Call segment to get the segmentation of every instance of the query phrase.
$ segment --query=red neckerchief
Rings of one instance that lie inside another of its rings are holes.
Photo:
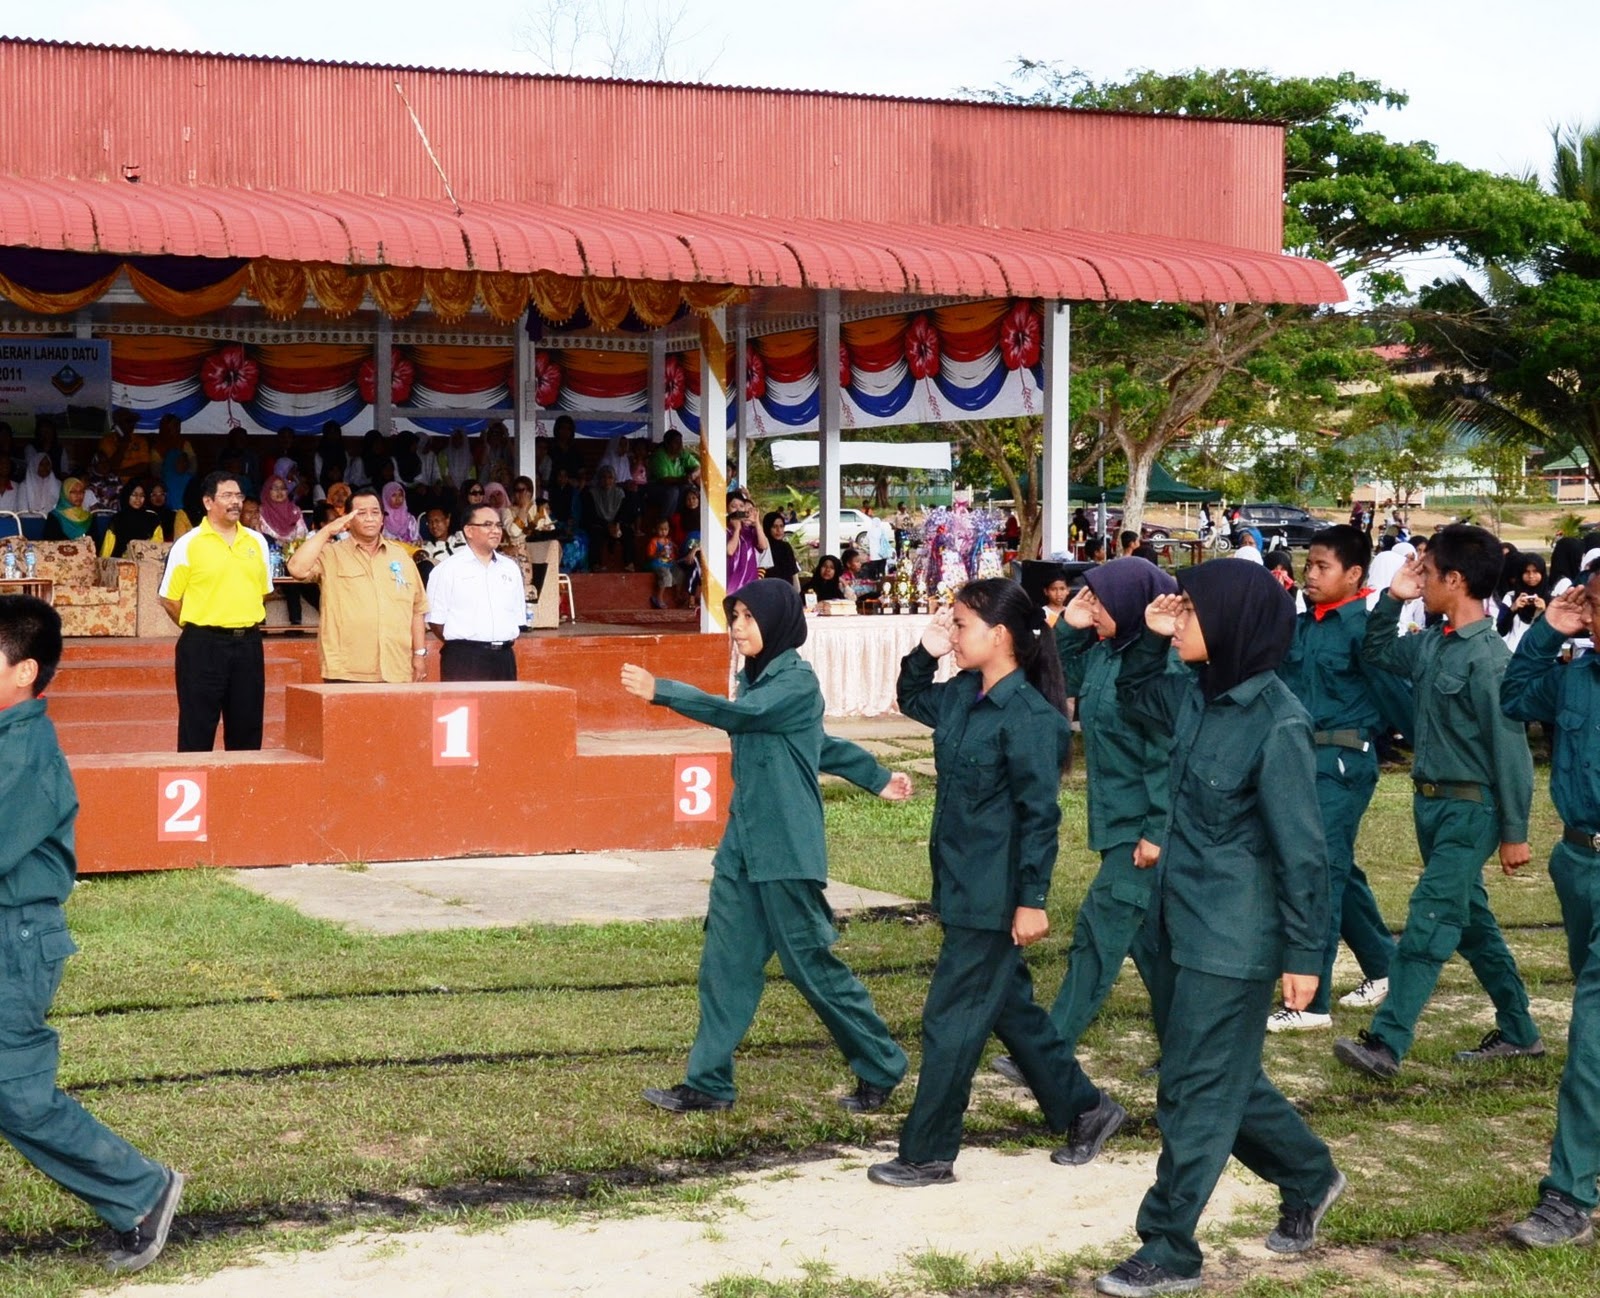
[[[1323,604],[1312,604],[1311,610],[1316,621],[1320,623],[1328,613],[1357,600],[1365,600],[1373,591],[1369,588],[1362,588],[1353,594],[1335,602]]]

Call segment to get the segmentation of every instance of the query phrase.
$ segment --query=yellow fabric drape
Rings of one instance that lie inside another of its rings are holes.
[[[683,284],[682,289],[683,299],[690,309],[698,313],[704,314],[716,309],[745,302],[749,300],[749,289],[732,285],[696,284]]]
[[[220,311],[230,305],[246,290],[250,277],[250,265],[245,266],[219,283],[185,292],[170,289],[131,265],[126,266],[131,285],[143,300],[160,311],[177,317],[190,318]]]
[[[932,313],[936,327],[942,331],[969,332],[995,325],[1012,307],[1014,299],[1002,298],[963,303],[936,308]]]
[[[366,273],[367,285],[379,307],[393,319],[402,319],[411,315],[420,303],[425,286],[424,273],[420,268],[387,268]]]
[[[445,269],[426,271],[424,275],[427,295],[437,317],[445,323],[454,323],[465,317],[471,310],[477,291],[477,272]]]
[[[100,298],[110,287],[120,268],[78,292],[51,294],[35,292],[0,274],[0,294],[8,298],[27,311],[51,315],[68,314],[85,308]]]
[[[849,347],[866,347],[885,343],[904,333],[907,329],[909,316],[897,314],[844,323],[841,327],[841,337]]]
[[[360,308],[366,290],[365,276],[351,272],[347,267],[333,264],[311,264],[306,267],[308,281],[313,295],[326,312],[335,318],[346,318]]]
[[[528,275],[505,272],[480,272],[478,276],[478,295],[490,317],[500,324],[512,324],[521,319],[527,308],[531,290],[530,279]]]
[[[269,316],[278,320],[286,320],[299,313],[304,305],[307,294],[307,281],[306,268],[300,263],[275,261],[270,259],[257,259],[250,266],[250,295],[259,301]]]
[[[457,372],[475,370],[508,369],[514,361],[514,349],[507,347],[484,347],[447,344],[413,344],[408,350],[413,360],[422,368]]]
[[[167,335],[133,335],[118,337],[115,342],[116,355],[119,361],[125,363],[179,361],[197,360],[217,349],[217,343],[210,339],[196,339]]]
[[[543,319],[550,323],[558,325],[567,323],[576,315],[581,303],[581,281],[577,278],[560,275],[550,271],[537,271],[531,277],[531,300]]]
[[[670,323],[676,316],[683,301],[682,286],[674,281],[659,282],[635,280],[628,282],[629,295],[635,315],[647,326],[658,328]]]
[[[610,332],[619,326],[626,317],[632,305],[627,280],[608,278],[586,278],[581,281],[581,294],[584,307],[594,327],[603,332]]]

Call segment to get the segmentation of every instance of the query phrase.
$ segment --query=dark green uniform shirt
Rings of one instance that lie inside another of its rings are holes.
[[[0,906],[18,906],[39,902],[65,902],[75,880],[74,827],[79,805],[72,779],[42,699],[31,699],[0,711]]]
[[[1363,740],[1371,745],[1383,725],[1392,724],[1410,730],[1409,681],[1377,668],[1361,652],[1369,613],[1364,598],[1357,598],[1326,612],[1319,621],[1312,606],[1297,617],[1293,642],[1278,671],[1309,715],[1314,732],[1358,731]]]
[[[1176,964],[1218,976],[1267,981],[1283,973],[1320,974],[1330,921],[1329,879],[1322,823],[1314,795],[1315,763],[1308,715],[1280,678],[1270,670],[1250,677],[1208,704],[1194,675],[1166,674],[1169,640],[1146,632],[1128,649],[1118,695],[1134,718],[1172,733],[1170,824],[1157,868],[1161,913]]]
[[[741,669],[735,701],[671,680],[657,680],[653,702],[730,733],[734,787],[725,832],[714,859],[714,869],[727,875],[745,874],[753,882],[800,879],[824,882],[828,872],[818,771],[838,775],[876,794],[887,785],[891,773],[858,745],[825,735],[822,726],[824,703],[813,669],[792,649],[775,657],[752,685]]]
[[[1589,834],[1600,833],[1600,655],[1592,652],[1563,665],[1558,658],[1565,638],[1541,617],[1524,633],[1501,684],[1501,703],[1506,716],[1520,723],[1537,721],[1554,728],[1550,787],[1551,799],[1565,824]]]
[[[1065,718],[1028,684],[1021,670],[1013,671],[984,695],[980,673],[966,670],[944,684],[933,683],[938,661],[919,646],[903,659],[898,680],[898,704],[903,714],[933,728],[938,791],[930,837],[934,908],[945,925],[1010,932],[1017,907],[1044,908],[1058,848],[1060,770],[1070,749],[1071,729]]]
[[[1091,849],[1102,852],[1143,839],[1158,845],[1166,833],[1171,733],[1150,731],[1132,721],[1121,708],[1116,689],[1125,656],[1116,652],[1110,640],[1101,640],[1093,630],[1072,628],[1061,618],[1054,627],[1056,645],[1068,696],[1078,698],[1077,716],[1083,732],[1087,771],[1088,839]]]
[[[1369,617],[1362,650],[1370,663],[1410,678],[1416,687],[1413,776],[1417,781],[1477,784],[1492,790],[1503,843],[1526,843],[1532,794],[1533,768],[1524,726],[1501,713],[1500,685],[1511,656],[1490,618],[1479,619],[1456,631],[1438,627],[1402,636],[1396,634],[1402,604],[1386,591]]]

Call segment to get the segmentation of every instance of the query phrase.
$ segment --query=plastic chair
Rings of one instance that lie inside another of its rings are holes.
[[[576,610],[572,584],[570,577],[567,573],[561,571],[558,575],[558,597],[565,600],[565,612],[558,614],[558,623],[563,616],[567,621],[576,622]]]

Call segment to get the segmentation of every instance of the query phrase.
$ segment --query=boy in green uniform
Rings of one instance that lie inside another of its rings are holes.
[[[45,1020],[68,958],[77,949],[67,931],[62,906],[75,881],[74,824],[78,808],[74,786],[41,695],[54,675],[63,650],[60,616],[44,602],[27,596],[0,595],[0,805],[5,807],[6,825],[0,836],[0,942],[4,984],[0,996],[0,1133],[37,1169],[84,1202],[118,1234],[107,1264],[113,1272],[134,1272],[151,1264],[164,1247],[184,1183],[182,1174],[146,1158],[55,1086],[60,1042]]]
[[[1335,1055],[1348,1066],[1382,1079],[1394,1077],[1413,1042],[1416,1024],[1446,960],[1459,950],[1495,1004],[1497,1026],[1473,1049],[1456,1054],[1462,1062],[1543,1055],[1544,1049],[1517,966],[1490,909],[1481,869],[1498,844],[1501,867],[1509,875],[1529,860],[1528,826],[1533,770],[1524,727],[1501,714],[1500,687],[1510,655],[1484,610],[1484,600],[1492,594],[1503,562],[1498,540],[1484,528],[1453,524],[1438,531],[1423,560],[1406,563],[1369,617],[1362,651],[1372,665],[1411,678],[1415,687],[1414,821],[1425,868],[1410,898],[1406,925],[1391,970],[1389,995],[1366,1032],[1335,1041]],[[1402,605],[1420,594],[1427,612],[1444,614],[1449,624],[1402,637],[1396,634]]]
[[[1385,723],[1409,712],[1409,683],[1367,664],[1361,651],[1368,617],[1365,582],[1371,561],[1371,544],[1365,533],[1347,524],[1319,531],[1309,550],[1303,581],[1307,608],[1296,619],[1294,640],[1278,671],[1310,716],[1317,759],[1316,795],[1329,857],[1331,924],[1317,991],[1305,1010],[1280,1009],[1270,1017],[1269,1033],[1331,1027],[1331,979],[1341,933],[1362,967],[1363,983],[1340,1003],[1377,1006],[1386,997],[1395,941],[1383,921],[1367,879],[1354,859],[1355,837],[1376,786],[1378,770],[1377,739]]]
[[[1129,650],[1143,631],[1144,608],[1158,595],[1177,593],[1174,578],[1140,557],[1119,558],[1084,574],[1085,584],[1054,625],[1054,637],[1066,695],[1077,698],[1087,764],[1088,842],[1101,856],[1101,865],[1077,912],[1063,981],[1049,1015],[1068,1046],[1073,1048],[1109,994],[1143,924],[1153,888],[1153,871],[1166,830],[1170,733],[1147,730],[1127,716],[1117,700],[1117,683]],[[1010,1056],[1000,1056],[992,1067],[1017,1085],[1024,1084],[1022,1074]]]
[[[1140,723],[1172,733],[1170,816],[1158,863],[1156,907],[1141,939],[1162,1058],[1156,1105],[1162,1144],[1155,1183],[1141,1205],[1136,1224],[1142,1247],[1095,1283],[1099,1293],[1130,1298],[1198,1289],[1203,1258],[1194,1231],[1230,1155],[1281,1190],[1281,1218],[1265,1243],[1276,1253],[1300,1253],[1312,1247],[1319,1223],[1346,1186],[1325,1145],[1268,1079],[1260,1063],[1274,987],[1290,1008],[1304,1008],[1316,990],[1329,921],[1328,874],[1320,820],[1309,798],[1278,796],[1280,788],[1311,788],[1316,775],[1309,719],[1275,671],[1293,638],[1294,606],[1274,576],[1259,566],[1221,558],[1186,570],[1177,577],[1182,594],[1156,598],[1145,613],[1147,632],[1131,649],[1117,688],[1125,709]],[[1178,676],[1166,672],[1169,644],[1199,672]]]
[[[1501,703],[1507,716],[1520,722],[1538,721],[1553,730],[1550,795],[1565,825],[1553,849],[1548,868],[1560,901],[1575,985],[1566,1064],[1562,1074],[1548,1174],[1540,1184],[1540,1203],[1507,1233],[1514,1241],[1532,1248],[1591,1243],[1600,1169],[1600,655],[1590,652],[1564,665],[1559,658],[1566,638],[1593,634],[1600,625],[1600,563],[1598,559],[1586,570],[1587,581],[1554,598],[1521,640],[1501,684]]]
[[[734,787],[725,834],[716,854],[698,982],[700,1020],[684,1084],[644,1091],[645,1100],[671,1112],[724,1111],[734,1105],[733,1054],[751,1025],[764,988],[766,964],[775,951],[787,977],[822,1020],[852,1068],[857,1088],[838,1102],[853,1113],[881,1109],[907,1069],[907,1058],[874,1008],[868,991],[831,950],[837,936],[823,892],[828,874],[818,770],[840,776],[889,800],[903,800],[912,794],[908,776],[886,770],[861,747],[823,733],[823,699],[814,672],[796,651],[807,634],[802,598],[786,581],[760,578],[725,600],[733,642],[745,658],[735,701],[678,682],[658,679],[631,663],[622,668],[622,686],[633,695],[730,733]]]

